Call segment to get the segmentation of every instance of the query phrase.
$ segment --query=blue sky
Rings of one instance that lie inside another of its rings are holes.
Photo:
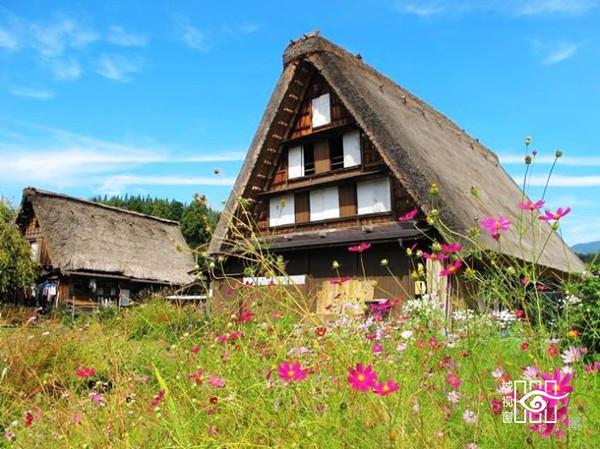
[[[372,1],[288,2],[198,2],[120,1],[88,2],[4,0],[0,4],[0,194],[17,204],[22,187],[30,185],[84,197],[107,193],[140,193],[189,201],[194,193],[205,193],[216,208],[228,194],[270,94],[282,68],[281,53],[290,40],[317,28],[324,36],[354,52],[362,53],[364,60],[440,110],[500,155],[506,169],[517,179],[522,175],[521,157],[523,137],[532,135],[540,163],[535,167],[531,197],[538,198],[556,148],[565,151],[551,182],[547,204],[553,208],[570,205],[574,211],[562,230],[569,244],[600,239],[600,0],[476,0]]]

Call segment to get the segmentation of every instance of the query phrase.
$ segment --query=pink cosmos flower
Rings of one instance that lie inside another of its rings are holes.
[[[571,374],[567,374],[563,376],[559,369],[555,369],[553,375],[542,373],[541,377],[545,381],[546,391],[548,394],[560,398],[558,399],[548,399],[548,407],[554,407],[558,402],[564,405],[568,405],[568,397],[561,398],[574,390],[573,389],[569,382],[571,381]]]
[[[26,428],[30,427],[33,422],[34,418],[34,417],[31,411],[29,410],[28,410],[24,412],[24,427]]]
[[[580,349],[575,347],[570,347],[566,349],[565,349],[561,355],[561,357],[563,361],[563,363],[567,364],[571,364],[575,363],[579,361],[581,357],[581,353],[582,353]]]
[[[297,362],[292,364],[286,361],[285,360],[278,368],[279,377],[286,382],[294,381],[296,382],[304,380],[308,376],[308,371],[302,369],[300,363]]]
[[[443,252],[448,253],[453,253],[461,251],[463,248],[462,244],[456,243],[446,243],[441,245],[441,248]]]
[[[72,423],[76,425],[81,423],[81,415],[79,413],[75,413],[72,418]]]
[[[240,314],[240,315],[237,321],[242,324],[251,321],[254,315],[251,311],[247,310],[243,310]]]
[[[348,247],[349,252],[356,252],[361,253],[364,251],[369,249],[372,245],[371,243],[365,242],[360,243],[360,244]]]
[[[586,373],[594,374],[600,370],[600,361],[596,361],[592,364],[588,365],[584,365],[584,367],[583,368]]]
[[[454,274],[459,270],[462,265],[462,261],[459,259],[458,259],[451,264],[448,264],[444,269],[440,271],[440,276],[450,276]]]
[[[414,209],[410,211],[398,218],[398,221],[402,222],[407,221],[413,220],[417,215],[418,213],[418,209]]]
[[[373,388],[373,392],[378,395],[385,396],[399,389],[399,385],[392,380],[388,380],[385,382],[375,382]]]
[[[188,380],[189,379],[194,381],[196,385],[198,385],[202,384],[202,377],[204,373],[204,370],[200,369],[198,369],[198,370],[188,376]]]
[[[362,391],[367,392],[373,388],[375,384],[377,377],[376,373],[373,371],[373,367],[370,365],[365,366],[364,368],[362,363],[357,363],[356,368],[348,368],[349,373],[348,379],[347,379],[353,389]]]
[[[504,370],[500,367],[499,367],[491,373],[493,377],[497,379],[501,378],[504,374]]]
[[[192,353],[196,354],[200,352],[200,347],[197,345],[196,345],[192,347],[191,350]]]
[[[461,397],[461,396],[459,392],[455,390],[453,390],[448,393],[447,398],[450,403],[454,404],[458,403]]]
[[[383,351],[383,346],[381,343],[377,342],[373,345],[372,350],[373,354],[378,355],[380,355]]]
[[[7,439],[5,440],[12,441],[16,439],[16,435],[13,431],[9,430],[8,429],[5,433],[5,437]]]
[[[496,415],[500,415],[502,413],[503,403],[501,400],[495,397],[492,397],[490,401],[490,405],[493,413]]]
[[[97,405],[101,407],[103,407],[107,404],[104,403],[104,396],[97,392],[90,392],[88,396],[91,401]]]
[[[519,207],[521,210],[536,211],[540,209],[544,204],[545,202],[544,200],[540,200],[536,202],[534,202],[529,199],[527,199],[527,200],[520,203],[519,202]]]
[[[512,221],[508,220],[502,215],[496,217],[491,216],[483,219],[480,222],[482,229],[486,230],[490,233],[491,237],[497,240],[500,238],[500,233],[509,230],[512,223]]]
[[[151,408],[155,408],[159,406],[164,399],[165,397],[165,392],[164,390],[160,390],[158,394],[154,396],[150,403]]]
[[[539,217],[540,220],[548,222],[549,221],[558,221],[563,217],[570,213],[571,209],[570,207],[565,208],[567,209],[559,208],[555,212],[550,211],[552,210],[546,209],[544,215]]]
[[[210,387],[216,388],[222,388],[226,385],[224,379],[214,375],[208,376],[207,383]]]
[[[477,421],[477,416],[473,411],[466,409],[463,413],[463,419],[465,423],[470,424],[475,424]]]
[[[461,381],[457,375],[453,372],[449,372],[446,377],[447,382],[454,390],[458,390],[460,387],[462,382]]]
[[[337,279],[332,279],[328,282],[332,285],[341,285],[351,279],[351,276],[342,276],[341,278]]]
[[[80,378],[85,378],[90,377],[96,374],[96,371],[92,368],[84,368],[77,370],[75,373],[76,376]]]
[[[431,260],[443,260],[448,258],[448,255],[443,253],[432,253],[422,252],[422,254],[423,258]]]
[[[523,378],[526,380],[532,381],[537,379],[539,373],[539,369],[535,366],[528,366],[524,369],[523,374]]]

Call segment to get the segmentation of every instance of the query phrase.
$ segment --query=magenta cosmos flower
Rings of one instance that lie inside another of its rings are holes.
[[[433,252],[433,253],[422,252],[422,254],[423,258],[433,260],[443,260],[448,258],[448,255],[446,254]]]
[[[387,395],[399,389],[399,385],[392,380],[388,380],[385,382],[375,382],[373,389],[373,393],[383,396]]]
[[[362,363],[357,363],[356,368],[349,368],[348,370],[349,372],[348,381],[353,389],[362,391],[367,392],[374,388],[377,376],[370,364],[365,367],[364,368]]]
[[[96,371],[92,368],[84,368],[77,370],[75,373],[76,376],[80,378],[85,378],[90,377],[96,374]]]
[[[536,211],[540,209],[545,203],[545,201],[544,200],[540,200],[536,202],[534,202],[529,199],[527,199],[527,200],[520,203],[519,202],[519,207],[521,210]]]
[[[304,380],[307,377],[308,371],[302,369],[300,363],[297,362],[292,364],[285,360],[278,368],[278,372],[281,379],[286,382],[294,381],[296,382]]]
[[[452,263],[447,265],[444,269],[440,271],[440,276],[450,276],[454,274],[459,270],[462,265],[462,260],[458,259]]]
[[[500,233],[504,231],[509,231],[512,221],[506,219],[504,216],[501,215],[497,217],[490,216],[481,220],[480,224],[482,228],[490,233],[491,237],[497,240],[500,238]]]
[[[553,407],[560,403],[566,406],[568,403],[568,394],[572,392],[573,388],[570,384],[571,378],[571,374],[562,375],[561,370],[555,369],[553,375],[549,374],[542,374],[541,376],[545,383],[545,391],[556,399],[548,399],[548,407]]]
[[[362,242],[362,243],[348,247],[348,250],[352,252],[356,252],[361,253],[364,251],[369,249],[372,245],[371,243],[366,242]]]
[[[443,252],[448,253],[460,252],[463,248],[462,244],[456,243],[448,243],[440,245]]]
[[[566,209],[560,208],[557,209],[555,213],[550,210],[546,208],[545,213],[544,215],[539,217],[540,220],[545,221],[558,221],[563,217],[570,213],[572,208],[568,207]]]
[[[398,218],[398,221],[402,222],[407,221],[413,220],[417,215],[418,214],[418,210],[416,209],[414,209],[410,211]]]

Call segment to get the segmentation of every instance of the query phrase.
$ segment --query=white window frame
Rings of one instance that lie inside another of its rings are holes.
[[[327,125],[331,123],[331,106],[330,95],[331,94],[327,93],[312,99],[312,127],[315,128]]]
[[[344,168],[350,167],[357,166],[361,164],[361,154],[360,133],[358,130],[354,130],[343,135],[343,164]]]
[[[30,249],[31,260],[36,263],[40,261],[40,248],[41,246],[39,242],[35,241],[31,242]]]
[[[295,223],[295,212],[294,193],[274,197],[269,200],[269,227],[275,227],[287,225]]]
[[[377,178],[357,183],[357,211],[358,215],[362,215],[391,212],[391,184],[389,176],[384,178]]]
[[[309,197],[310,209],[310,221],[319,221],[329,219],[340,218],[339,194],[339,190],[338,186],[334,186],[321,189],[310,191]]]
[[[303,146],[296,146],[288,149],[288,179],[292,179],[301,177],[305,176],[304,167],[304,150]]]

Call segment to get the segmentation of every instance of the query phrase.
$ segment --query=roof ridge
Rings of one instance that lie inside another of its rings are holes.
[[[150,219],[165,223],[166,224],[175,225],[179,226],[179,222],[134,211],[116,207],[107,205],[101,203],[70,196],[62,193],[58,193],[32,187],[26,187],[23,191],[23,196],[26,197],[30,195],[39,195],[59,198],[105,209],[120,213],[123,213],[137,216],[141,218]]]
[[[305,34],[296,40],[292,41],[285,50],[283,55],[284,65],[285,66],[296,60],[305,57],[310,54],[321,52],[325,53],[329,52],[346,59],[354,64],[367,71],[378,79],[388,84],[391,88],[400,90],[403,96],[412,99],[417,107],[421,108],[422,112],[425,112],[442,121],[442,124],[448,126],[451,132],[458,132],[465,137],[482,152],[486,155],[492,156],[497,163],[500,159],[496,153],[481,143],[478,139],[471,136],[461,127],[447,116],[439,111],[422,99],[397,83],[391,78],[367,63],[364,60],[360,54],[354,55],[344,48],[329,40],[320,35],[320,31],[316,30]]]

